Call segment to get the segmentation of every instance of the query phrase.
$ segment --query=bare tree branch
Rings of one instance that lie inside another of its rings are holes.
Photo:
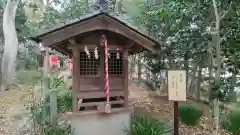
[[[226,8],[228,9],[224,11],[220,19],[222,19],[226,17],[226,16],[229,12],[232,6],[232,1],[231,1],[228,8]]]
[[[221,38],[221,42],[226,39],[227,34],[232,31],[230,30],[229,30],[226,32],[225,33]]]

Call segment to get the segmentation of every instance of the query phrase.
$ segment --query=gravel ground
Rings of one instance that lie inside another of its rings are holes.
[[[29,100],[31,96],[32,93],[28,92],[30,91],[23,91],[14,89],[5,92],[0,95],[0,135],[14,135],[18,134],[21,126],[25,123],[27,118],[28,120],[29,114],[25,106]]]

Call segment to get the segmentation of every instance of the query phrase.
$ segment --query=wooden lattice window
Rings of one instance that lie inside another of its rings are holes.
[[[94,56],[94,52],[90,51],[89,54],[90,52],[90,57],[85,53],[87,52],[80,52],[80,75],[86,76],[87,75],[98,75],[100,70],[99,71],[100,63],[100,56],[97,60]]]
[[[123,74],[123,60],[122,53],[118,52],[110,52],[110,55],[108,60],[109,68],[109,74],[118,75]]]

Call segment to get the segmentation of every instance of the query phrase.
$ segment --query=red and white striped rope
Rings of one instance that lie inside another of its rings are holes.
[[[110,102],[109,91],[109,82],[108,67],[108,48],[107,39],[105,35],[103,35],[104,43],[104,48],[105,52],[104,50],[105,54],[105,82],[106,96],[106,104],[108,109],[107,112],[111,111],[109,110],[110,108],[109,109],[110,105],[109,107]]]

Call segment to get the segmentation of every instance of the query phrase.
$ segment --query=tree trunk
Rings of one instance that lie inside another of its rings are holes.
[[[201,77],[202,71],[202,69],[199,65],[198,74],[197,72],[198,76],[196,87],[196,91],[195,89],[196,94],[196,98],[198,102],[200,101],[201,97],[201,86],[200,88],[201,84],[201,82],[202,78],[201,80],[202,75]]]
[[[16,61],[18,49],[18,40],[15,25],[15,19],[17,7],[20,0],[8,0],[7,3],[6,7],[4,11],[3,18],[3,31],[5,40],[4,44],[4,52],[1,65],[2,79],[1,91],[3,92],[10,87],[10,85],[14,83],[15,79],[16,71]]]
[[[231,80],[232,84],[232,87],[230,92],[234,92],[234,87],[236,87],[237,77],[236,76],[237,74],[234,68],[234,72],[232,72]]]
[[[197,77],[196,76],[197,68],[197,64],[196,62],[193,66],[192,70],[192,74],[191,76],[188,72],[188,80],[187,85],[190,85],[186,87],[189,88],[187,90],[190,95],[192,95],[194,93],[193,89],[196,83]],[[189,77],[190,75],[190,79]]]
[[[138,80],[141,80],[141,65],[142,67],[141,62],[141,58],[139,54],[138,56],[137,62],[138,72],[137,70],[138,74]]]
[[[186,71],[186,75],[187,89],[189,93],[191,90],[190,85],[188,84],[192,84],[188,81],[190,81],[189,78],[189,60],[188,62],[189,58],[189,52],[188,54],[189,50],[189,48],[186,44],[186,46],[184,46],[185,53],[184,54],[184,68]],[[196,78],[192,77],[192,81],[194,81],[194,79]],[[194,75],[195,77],[195,74]]]
[[[212,57],[213,59],[212,52],[212,44],[210,41],[209,45],[208,56],[209,54],[208,59],[208,63],[209,61],[208,66],[208,70],[209,74],[208,75],[209,81],[209,85],[208,90],[209,92],[208,97],[209,95],[208,99],[209,97],[209,102],[212,101],[212,86],[213,72],[213,64]]]
[[[129,72],[130,76],[130,80],[134,79],[132,77],[132,76],[135,72],[135,67],[136,55],[133,55],[129,58],[131,59],[130,62]]]
[[[85,0],[85,12],[88,13],[89,11],[89,1],[87,0]]]
[[[215,32],[213,36],[213,40],[216,48],[216,63],[217,67],[215,75],[215,85],[219,86],[220,84],[221,67],[221,50],[220,46],[221,42],[220,31],[220,18],[217,6],[216,0],[212,0],[214,9],[214,11],[216,19],[215,28]],[[214,97],[213,104],[214,110],[213,108],[214,118],[214,126],[215,130],[213,130],[213,135],[219,135],[219,105],[219,101],[218,97]]]
[[[114,8],[117,14],[121,14],[122,12],[122,4],[123,0],[115,0],[115,4],[116,2],[115,7],[116,8]]]
[[[3,49],[4,45],[4,41],[3,36],[1,36],[0,39],[0,64],[2,63]],[[0,65],[0,86],[1,86],[2,82],[2,74],[1,71],[2,73],[1,67]],[[0,33],[0,35],[2,35],[4,34]],[[1,89],[0,91],[1,93]]]
[[[49,73],[49,68],[50,70],[49,63],[49,53],[47,49],[44,57],[44,66],[42,71],[43,75],[43,79],[42,77],[43,82],[43,86],[42,97],[42,101],[46,101],[45,100],[47,97],[49,90],[48,92],[49,86],[49,75],[48,77]]]

